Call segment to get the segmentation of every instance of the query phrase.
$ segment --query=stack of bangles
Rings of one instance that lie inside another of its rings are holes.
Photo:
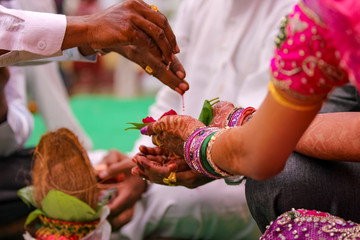
[[[219,168],[213,161],[211,157],[211,152],[213,144],[218,137],[227,130],[231,127],[241,126],[247,122],[251,118],[253,114],[256,110],[251,107],[246,108],[234,108],[230,113],[227,119],[226,127],[222,129],[215,127],[205,127],[197,128],[187,139],[184,144],[184,153],[185,159],[190,168],[208,177],[216,179],[223,178],[229,179],[229,184],[236,181],[237,182],[241,177],[241,180],[245,177],[241,176],[234,176]]]

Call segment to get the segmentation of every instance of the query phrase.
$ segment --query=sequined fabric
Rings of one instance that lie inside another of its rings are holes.
[[[262,240],[283,239],[337,239],[341,240],[352,239],[360,239],[360,225],[326,213],[317,211],[300,209],[296,210],[294,209],[281,215],[268,227],[264,234],[260,239]]]
[[[77,223],[67,222],[51,219],[41,215],[39,216],[41,223],[41,227],[37,231],[35,236],[37,240],[79,240],[84,237],[96,228],[99,222],[99,221],[90,222],[86,223]]]
[[[286,91],[294,97],[301,100],[309,98],[314,95],[326,95],[335,86],[343,85],[349,81],[346,72],[339,67],[340,63],[340,55],[333,43],[326,27],[311,10],[304,5],[301,1],[295,8],[293,12],[283,19],[280,29],[280,33],[276,39],[276,44],[275,55],[271,61],[272,80],[275,87]]]

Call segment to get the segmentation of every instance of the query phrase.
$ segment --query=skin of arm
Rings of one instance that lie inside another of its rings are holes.
[[[2,67],[1,69],[0,67],[0,123],[3,123],[7,118],[8,105],[7,103],[5,91],[5,86],[8,81],[9,77],[9,72],[7,68],[6,67]]]
[[[266,98],[252,119],[245,125],[228,129],[224,133],[217,137],[213,144],[211,153],[212,161],[220,168],[234,175],[243,175],[258,180],[265,180],[281,172],[285,165],[287,159],[291,153],[295,148],[296,144],[312,121],[320,109],[322,101],[315,101],[318,103],[312,105],[311,110],[303,111],[295,110],[281,104],[274,98],[272,94],[268,94]],[[194,130],[202,125],[199,121],[188,116],[166,116],[154,123],[147,126],[147,134],[152,135],[163,148],[172,149],[176,143],[168,143],[165,139],[175,135],[184,141]]]
[[[340,113],[334,113],[318,114],[309,127],[300,139],[296,146],[295,151],[311,157],[328,160],[349,161],[360,161],[360,113],[356,112],[342,112]]]
[[[219,137],[214,143],[211,153],[214,163],[224,170],[237,175],[244,175],[257,180],[264,180],[273,176],[281,172],[285,165],[287,158],[295,148],[296,144],[319,110],[321,105],[310,111],[297,111],[284,106],[277,102],[271,94],[268,94],[265,100],[252,119],[248,123],[241,127],[230,129]]]

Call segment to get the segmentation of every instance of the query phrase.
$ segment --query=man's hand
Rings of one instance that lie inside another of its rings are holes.
[[[124,179],[117,183],[117,189],[116,193],[113,197],[108,204],[111,211],[109,218],[110,221],[114,230],[121,228],[126,223],[131,220],[133,211],[133,207],[136,201],[140,199],[142,194],[146,191],[147,185],[146,181],[138,177],[131,174],[131,168],[134,167],[134,163],[131,162],[130,158],[123,154],[115,150],[111,150],[107,156],[105,156],[102,163],[107,165],[107,167],[100,170],[98,174],[100,178],[105,180],[113,178],[114,180],[119,174],[123,174],[125,177]]]
[[[62,47],[62,49],[87,46],[93,49],[98,49],[107,52],[114,51],[124,56],[140,65],[144,70],[148,65],[152,71],[148,72],[158,78],[164,83],[181,94],[183,94],[189,87],[187,82],[183,80],[185,77],[185,71],[175,56],[180,50],[177,44],[175,36],[165,16],[159,12],[154,10],[147,4],[141,0],[126,0],[128,1],[116,4],[109,8],[94,14],[86,16],[77,16],[67,17],[67,27]]]

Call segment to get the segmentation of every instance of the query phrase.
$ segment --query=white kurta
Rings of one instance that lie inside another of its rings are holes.
[[[204,100],[218,97],[222,100],[233,102],[236,106],[249,106],[258,107],[265,97],[269,80],[269,63],[273,52],[274,38],[277,32],[281,17],[289,12],[296,0],[184,0],[180,7],[175,27],[175,33],[181,50],[180,57],[187,73],[186,78],[190,85],[190,90],[184,94],[185,106],[184,114],[182,110],[182,101],[179,95],[167,87],[163,87],[157,95],[155,104],[150,107],[149,115],[158,118],[166,111],[173,109],[179,113],[198,117]],[[254,227],[246,203],[244,185],[238,186],[227,186],[222,179],[192,190],[181,187],[169,187],[153,184],[141,200],[136,204],[134,217],[130,223],[124,226],[120,232],[124,238],[135,239],[141,239],[152,231],[160,236],[197,239],[252,239],[254,235]],[[143,135],[137,142],[133,152],[136,152],[140,144],[151,145],[151,139]]]

